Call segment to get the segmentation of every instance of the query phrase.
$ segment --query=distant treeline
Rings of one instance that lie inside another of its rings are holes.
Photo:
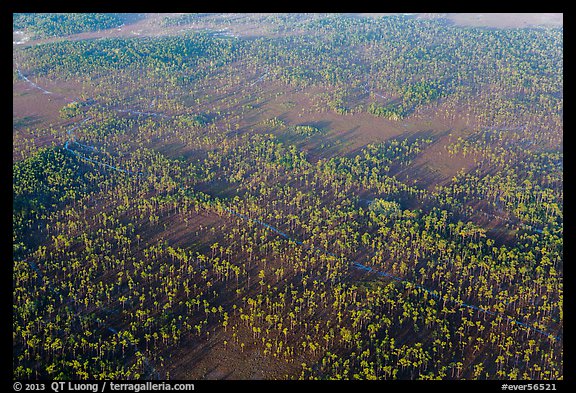
[[[108,13],[16,13],[13,16],[13,30],[28,30],[34,34],[36,38],[56,36],[63,36],[85,32],[111,28],[122,25],[124,18],[121,14]]]

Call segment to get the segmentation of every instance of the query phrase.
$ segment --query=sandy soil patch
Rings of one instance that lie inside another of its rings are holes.
[[[542,26],[556,27],[563,26],[563,13],[450,13],[445,16],[451,21],[457,25],[467,26],[482,27],[511,28],[516,28]]]

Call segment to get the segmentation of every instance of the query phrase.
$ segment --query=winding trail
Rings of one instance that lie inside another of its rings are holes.
[[[28,83],[35,88],[41,91],[45,94],[54,94],[54,93],[47,90],[46,90],[40,86],[30,80],[24,75],[22,73],[18,67],[17,63],[17,73],[19,77]]]
[[[250,84],[250,86],[252,86],[258,83],[259,82],[263,81],[263,80],[268,73],[268,71],[267,71],[262,75],[257,79],[257,80]]]
[[[445,300],[460,307],[472,309],[496,317],[501,316],[511,323],[533,331],[558,341],[561,339],[560,336],[556,336],[541,329],[536,328],[525,323],[517,320],[507,315],[502,315],[484,308],[462,302],[452,298],[444,298],[438,291],[429,289],[415,282],[401,278],[385,271],[374,269],[353,260],[350,265],[355,268],[385,277],[390,278],[404,285],[410,285],[420,289],[426,292],[433,297],[440,300]],[[303,245],[303,242],[293,238],[273,226],[258,219],[253,219],[243,214],[234,211],[228,208],[223,208],[228,212],[244,220],[254,222],[299,245]],[[316,251],[333,257],[338,258],[335,254],[321,248],[315,247]]]
[[[552,339],[558,341],[562,338],[506,315],[497,313],[484,308],[462,302],[456,299],[443,297],[440,292],[424,287],[416,282],[404,279],[385,271],[378,270],[355,261],[350,261],[350,266],[356,269],[376,274],[380,276],[389,278],[398,282],[405,286],[410,285],[415,287],[424,291],[434,298],[447,301],[459,307],[468,308],[489,315],[502,318],[513,324],[535,332]],[[69,138],[64,145],[65,149],[81,159],[103,166],[116,171],[130,175],[145,175],[141,172],[134,172],[111,165],[96,161],[70,148],[70,144],[73,143],[96,152],[97,148],[76,142],[73,132],[89,120],[90,116],[68,130],[67,134]],[[246,221],[253,222],[275,233],[288,240],[300,245],[305,245],[302,241],[294,238],[275,227],[261,220],[252,218],[226,207],[222,208],[230,214]],[[144,112],[128,109],[117,109],[118,112],[148,116],[169,118],[163,114],[152,112]],[[21,73],[18,68],[18,75],[46,94],[53,94],[32,82]],[[321,248],[315,247],[315,250],[323,254],[338,258],[335,254]],[[117,334],[119,333],[109,326],[108,330]],[[254,83],[258,82],[264,78],[265,73]],[[36,266],[30,265],[32,269],[38,271]],[[157,371],[154,368],[154,372],[158,375]],[[131,343],[136,348],[136,344]],[[146,358],[146,363],[149,364]]]
[[[140,175],[143,173],[139,172],[137,173],[105,163],[95,160],[82,154],[77,151],[70,148],[70,144],[74,144],[92,151],[97,151],[96,147],[80,143],[75,140],[75,136],[71,133],[92,118],[88,117],[70,129],[67,130],[67,134],[69,138],[64,144],[64,148],[81,159],[92,163],[112,169],[117,171],[126,173],[131,175],[136,174]]]
[[[79,128],[92,118],[89,116],[66,131],[68,138],[64,144],[64,148],[81,159],[100,165],[107,167],[111,169],[132,175],[136,173],[104,163],[96,161],[70,148],[71,143],[93,151],[97,151],[97,147],[86,145],[76,141],[73,131]],[[149,375],[159,381],[161,378],[160,374],[138,346],[135,342],[131,341],[128,343],[133,347],[136,352],[140,352],[145,366]],[[31,81],[22,73],[17,64],[17,73],[19,77],[31,85],[45,94],[56,95],[56,93],[47,90]],[[37,273],[39,279],[43,281],[45,277],[35,262],[29,259],[25,259],[31,269]],[[106,329],[115,335],[119,335],[118,331],[112,327],[106,324],[102,324]],[[68,102],[77,102],[77,100],[71,100],[70,98],[63,96],[63,99]],[[56,293],[52,285],[48,284],[49,289],[53,292]]]

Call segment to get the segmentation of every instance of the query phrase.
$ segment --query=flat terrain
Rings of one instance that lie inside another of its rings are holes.
[[[82,26],[79,33],[62,35],[49,14],[36,19],[42,38],[33,38],[33,26],[13,31],[13,371],[16,379],[173,379],[177,380],[416,379],[563,380],[563,14],[171,14],[118,14],[115,27],[99,29],[89,14],[68,21]]]
[[[445,15],[447,19],[458,25],[467,26],[505,28],[520,28],[541,26],[554,27],[563,26],[563,14],[559,13],[449,13]]]

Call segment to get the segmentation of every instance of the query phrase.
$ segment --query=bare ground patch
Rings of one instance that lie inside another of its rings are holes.
[[[466,26],[483,27],[508,28],[516,28],[542,26],[555,27],[563,26],[563,13],[446,13],[447,19],[458,25]]]
[[[191,340],[172,353],[170,364],[165,371],[169,373],[171,379],[182,380],[272,380],[287,379],[289,375],[294,375],[299,369],[300,363],[296,361],[288,361],[272,355],[264,355],[261,349],[256,346],[248,345],[242,346],[233,340],[229,331],[225,332],[221,329],[210,335],[209,340],[203,339]],[[247,328],[236,333],[242,336],[251,335]]]

